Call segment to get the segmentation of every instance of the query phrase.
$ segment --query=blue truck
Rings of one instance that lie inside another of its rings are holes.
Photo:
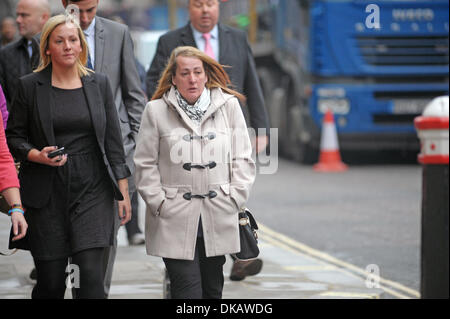
[[[429,101],[437,96],[449,94],[449,0],[373,0],[369,1],[355,0],[270,0],[259,2],[258,13],[258,32],[252,47],[266,100],[272,127],[278,128],[280,153],[306,163],[315,162],[319,150],[322,119],[327,109],[333,110],[341,150],[391,150],[418,151],[420,147],[412,120],[421,113]]]

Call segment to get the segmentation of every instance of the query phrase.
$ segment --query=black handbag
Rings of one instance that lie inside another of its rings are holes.
[[[256,231],[258,228],[256,221],[250,211],[246,208],[238,213],[239,219],[239,231],[241,251],[234,256],[239,260],[249,260],[257,258],[259,254],[258,241],[258,237]]]
[[[28,240],[28,235],[23,238],[19,240],[13,242],[12,239],[14,236],[13,230],[13,226],[11,225],[9,238],[9,242],[8,249],[11,251],[7,252],[4,252],[0,251],[0,256],[9,256],[14,255],[17,251],[18,249],[29,250],[30,250],[30,246]]]
[[[9,256],[14,255],[17,251],[18,249],[15,247],[11,247],[12,238],[14,237],[13,232],[13,228],[11,224],[10,236],[9,241],[10,241],[9,245],[9,249],[15,249],[9,252],[6,252],[0,251],[0,256]],[[24,240],[24,239],[25,238],[21,239]]]

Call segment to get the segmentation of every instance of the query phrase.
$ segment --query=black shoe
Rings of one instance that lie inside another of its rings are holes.
[[[165,269],[163,284],[163,299],[172,299],[171,296],[171,287],[170,280],[167,269]]]
[[[144,245],[145,243],[145,235],[141,233],[137,233],[133,235],[128,239],[130,247],[131,246]]]
[[[257,274],[261,271],[263,263],[264,262],[260,259],[255,259],[246,261],[235,260],[232,267],[230,276],[230,280],[235,281],[239,281],[243,280],[247,276],[252,276]]]

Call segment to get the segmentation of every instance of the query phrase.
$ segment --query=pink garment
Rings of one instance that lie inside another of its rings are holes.
[[[3,126],[5,130],[6,128],[7,122],[9,114],[7,108],[6,100],[2,89],[0,85],[0,107],[1,113],[3,120]]]
[[[3,120],[0,123],[0,192],[8,188],[19,187],[19,182],[14,162],[13,158],[10,152],[6,141],[4,129],[2,124]]]
[[[203,37],[205,40],[205,44],[204,53],[211,57],[211,58],[216,59],[215,56],[215,54],[210,41],[211,37],[211,34],[209,33],[205,33],[204,32]]]

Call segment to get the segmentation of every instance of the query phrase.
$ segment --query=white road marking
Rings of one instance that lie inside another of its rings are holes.
[[[343,261],[321,251],[312,248],[302,243],[296,241],[282,234],[277,232],[258,222],[259,232],[258,234],[263,241],[266,241],[297,254],[302,253],[337,266],[348,273],[365,279],[370,275],[367,271],[352,264]],[[394,281],[388,280],[380,277],[380,288],[384,290],[387,293],[401,299],[420,298],[420,294],[419,292]],[[400,291],[401,293],[397,292],[393,289]],[[411,295],[407,296],[403,294]]]

